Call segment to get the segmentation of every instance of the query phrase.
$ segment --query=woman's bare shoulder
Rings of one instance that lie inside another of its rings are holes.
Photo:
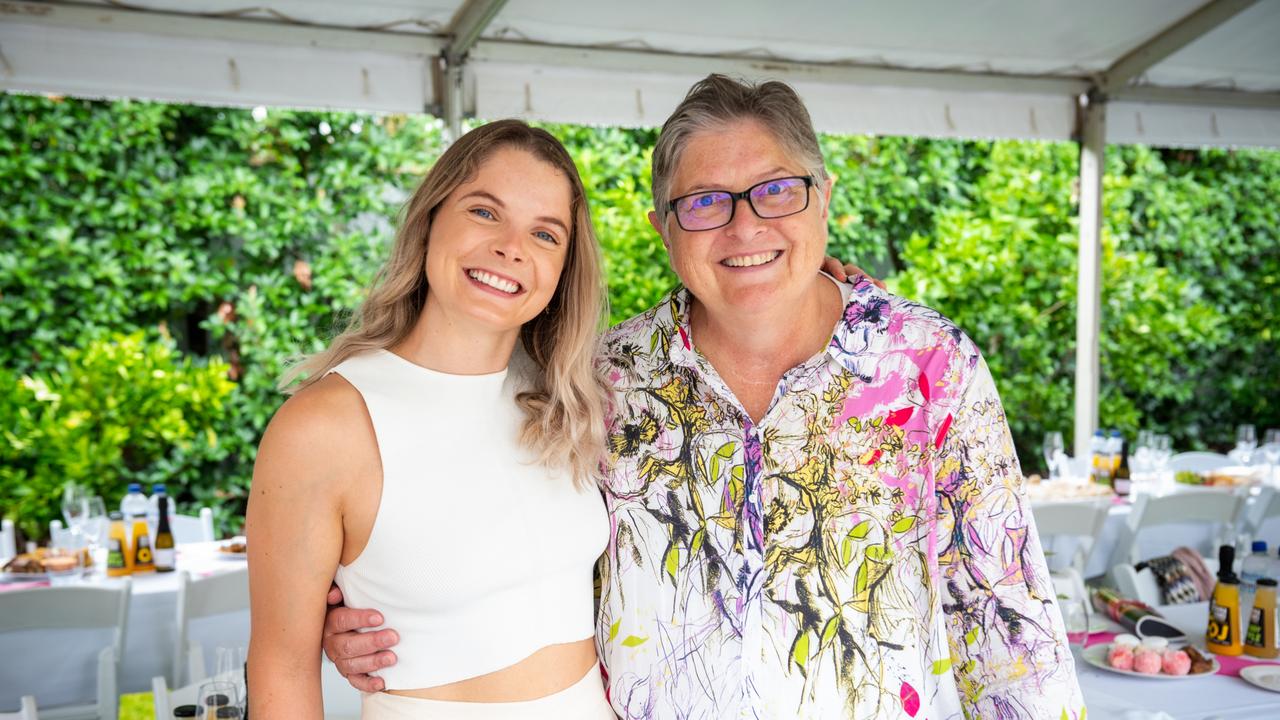
[[[371,422],[361,394],[348,381],[336,374],[330,374],[295,394],[282,405],[269,424],[259,450],[260,465],[264,454],[273,459],[281,459],[306,466],[341,471],[356,470],[371,460],[376,459],[377,449]]]

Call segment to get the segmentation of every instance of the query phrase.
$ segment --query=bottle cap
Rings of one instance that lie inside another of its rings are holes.
[[[1251,547],[1252,552],[1265,554],[1267,552],[1268,548],[1266,541],[1258,540],[1254,540]]]
[[[1119,437],[1121,436],[1121,432],[1117,429],[1111,429],[1110,432],[1110,436],[1113,437]]]
[[[1233,570],[1233,565],[1235,557],[1235,548],[1230,545],[1221,545],[1219,551],[1219,566],[1218,577],[1219,581],[1228,584],[1239,584],[1239,579]]]
[[[123,514],[119,511],[112,511],[108,513],[109,520],[114,521],[123,521]]]
[[[157,493],[166,492],[166,487],[164,483],[155,483],[152,487],[152,492]]]
[[[1257,582],[1258,586],[1276,587],[1278,583],[1276,579],[1267,577],[1262,577]]]
[[[198,709],[196,705],[192,705],[182,705],[178,706],[173,709],[173,718],[193,718],[198,716]]]
[[[127,492],[132,493],[140,493],[142,488],[141,483],[133,482],[128,484]]]
[[[1097,437],[1105,437],[1104,431],[1101,429],[1099,429],[1095,431],[1094,436]]]

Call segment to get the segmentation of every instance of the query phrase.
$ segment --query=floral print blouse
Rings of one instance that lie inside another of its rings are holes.
[[[606,337],[602,362],[612,388],[606,497],[612,535],[602,565],[598,639],[612,705],[622,718],[1037,718],[1081,720],[1084,704],[1004,414],[991,376],[976,347],[955,325],[930,309],[884,292],[863,279],[840,287],[846,304],[827,349],[784,375],[762,420],[755,425],[716,372],[691,342],[688,291],[679,288],[653,309],[616,327]]]

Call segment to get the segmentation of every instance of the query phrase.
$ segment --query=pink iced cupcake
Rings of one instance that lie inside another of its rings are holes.
[[[1171,675],[1186,675],[1189,671],[1191,662],[1189,656],[1184,651],[1171,649],[1166,651],[1161,655],[1163,673]]]
[[[1134,664],[1134,654],[1132,649],[1123,645],[1112,645],[1109,651],[1107,660],[1109,665],[1113,668],[1128,671],[1132,671]]]
[[[1140,649],[1134,654],[1133,663],[1133,670],[1140,673],[1147,674],[1160,674],[1162,666],[1162,659],[1160,654],[1150,650]]]

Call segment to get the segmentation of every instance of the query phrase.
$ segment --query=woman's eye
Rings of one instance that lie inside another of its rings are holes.
[[[475,208],[470,211],[476,215],[486,219],[494,219],[493,213],[489,210],[485,208]]]
[[[782,185],[777,183],[771,183],[766,188],[766,193],[772,195],[780,194],[783,190]]]
[[[704,196],[697,197],[694,202],[697,207],[708,207],[715,203],[712,195],[702,195]]]
[[[534,235],[547,242],[554,244],[558,244],[559,242],[557,238],[553,235],[545,231],[539,231]]]

